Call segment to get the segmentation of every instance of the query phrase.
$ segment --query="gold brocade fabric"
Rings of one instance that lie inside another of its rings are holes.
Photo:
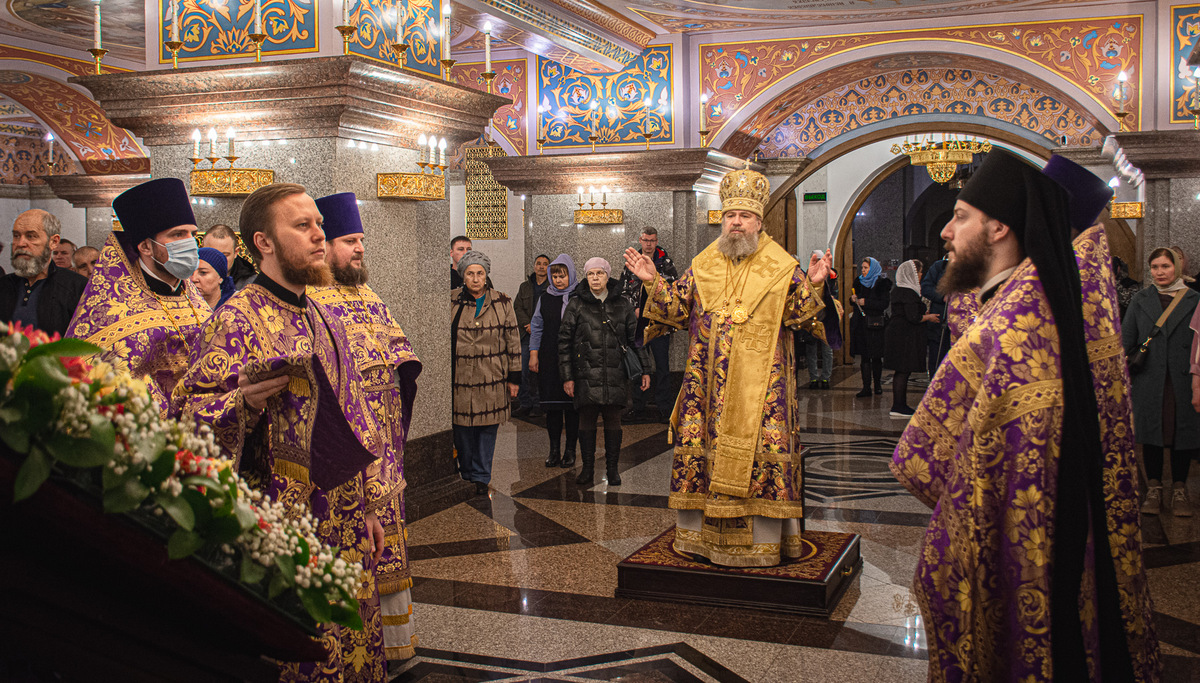
[[[184,282],[183,294],[179,296],[159,296],[149,290],[140,265],[130,263],[115,236],[110,234],[97,262],[65,336],[84,340],[103,348],[99,358],[119,371],[127,371],[131,376],[148,378],[147,385],[163,416],[170,416],[171,394],[178,379],[187,370],[190,350],[197,344],[202,326],[212,311],[191,282]]]

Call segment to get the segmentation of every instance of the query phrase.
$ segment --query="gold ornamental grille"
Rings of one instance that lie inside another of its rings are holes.
[[[1144,217],[1144,202],[1112,202],[1110,209],[1110,216],[1113,218],[1120,218],[1127,219]]]
[[[508,238],[508,210],[506,189],[495,181],[488,166],[482,159],[504,157],[508,155],[496,144],[484,144],[465,147],[466,229],[466,236],[473,240],[499,240]]]
[[[602,208],[603,209],[582,209],[574,211],[574,222],[583,225],[612,225],[624,223],[624,219],[623,210]]]
[[[190,196],[215,197],[237,197],[246,196],[258,189],[274,182],[274,171],[267,169],[231,168],[221,169],[192,170],[190,174],[191,187]]]
[[[407,199],[421,201],[436,201],[445,199],[445,177],[439,174],[421,173],[377,173],[377,198],[386,198]]]

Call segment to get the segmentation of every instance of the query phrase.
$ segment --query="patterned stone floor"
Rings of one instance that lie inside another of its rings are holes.
[[[914,682],[926,680],[927,656],[921,618],[909,588],[929,511],[891,478],[886,466],[905,421],[889,418],[890,393],[865,399],[853,398],[860,385],[856,370],[835,368],[833,387],[825,391],[801,389],[810,529],[860,533],[865,566],[829,620],[748,610],[615,598],[618,562],[674,524],[675,514],[666,507],[670,458],[664,425],[626,425],[621,487],[607,487],[600,459],[596,487],[575,486],[574,471],[544,468],[547,438],[537,423],[516,421],[501,428],[496,450],[492,493],[411,524],[409,541],[414,577],[414,613],[421,644],[417,657],[396,670],[396,681],[451,683],[462,681],[759,681]],[[1200,594],[1192,588],[1200,578],[1200,516],[1182,520],[1168,514],[1144,519],[1146,554],[1166,668],[1163,681],[1200,681]],[[1200,500],[1200,474],[1190,481],[1193,500]],[[913,383],[910,405],[916,405],[923,384]]]

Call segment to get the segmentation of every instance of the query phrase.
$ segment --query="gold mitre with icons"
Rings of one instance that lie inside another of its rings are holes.
[[[770,186],[768,180],[763,174],[746,168],[733,171],[727,174],[720,183],[719,194],[722,205],[722,213],[732,210],[744,210],[756,214],[759,218],[763,218],[765,207],[770,195]]]

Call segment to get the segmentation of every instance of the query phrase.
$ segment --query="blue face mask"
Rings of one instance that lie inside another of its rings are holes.
[[[194,239],[184,238],[163,245],[152,239],[151,241],[167,250],[168,260],[164,263],[156,261],[172,276],[180,280],[185,280],[192,276],[198,265],[198,245]]]

